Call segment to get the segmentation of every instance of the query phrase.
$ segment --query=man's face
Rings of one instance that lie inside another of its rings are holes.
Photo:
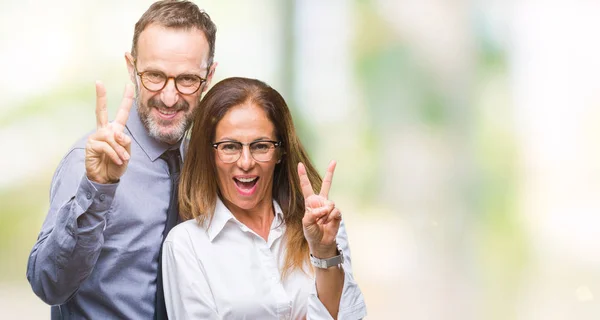
[[[175,143],[182,137],[189,126],[199,103],[202,92],[206,90],[214,72],[215,65],[207,66],[209,55],[209,45],[202,31],[195,29],[191,30],[167,28],[157,25],[150,25],[140,34],[137,45],[138,58],[134,60],[130,53],[126,54],[130,76],[136,87],[136,100],[140,117],[150,136],[158,140],[171,144]],[[182,77],[198,76],[206,80],[194,94],[183,94],[177,90],[174,78],[184,75]],[[142,84],[140,76],[136,74],[136,68],[138,73],[145,72],[152,74],[163,74],[167,77],[174,77],[167,80],[166,86],[158,91],[150,91]]]

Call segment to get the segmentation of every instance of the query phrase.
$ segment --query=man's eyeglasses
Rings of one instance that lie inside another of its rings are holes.
[[[232,163],[238,161],[243,151],[243,146],[249,146],[250,153],[254,160],[261,162],[266,162],[271,161],[275,153],[275,149],[281,146],[281,141],[261,140],[246,144],[235,141],[223,141],[211,144],[217,151],[218,156],[221,161],[225,163]]]
[[[195,93],[199,90],[203,83],[207,81],[206,79],[194,74],[182,74],[175,77],[168,77],[163,72],[150,70],[141,72],[138,72],[136,66],[136,74],[140,77],[142,85],[148,90],[152,92],[161,91],[170,79],[174,80],[175,87],[178,92],[184,95],[190,95]],[[209,71],[207,69],[207,76]]]

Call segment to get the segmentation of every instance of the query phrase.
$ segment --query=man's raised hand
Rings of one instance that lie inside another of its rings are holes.
[[[130,153],[131,139],[123,133],[133,102],[134,91],[132,85],[128,84],[125,89],[124,96],[114,121],[109,123],[106,102],[106,89],[100,81],[96,81],[96,116],[97,130],[88,137],[85,154],[85,162],[86,172],[88,179],[94,182],[104,184],[117,182],[124,173],[130,158]]]

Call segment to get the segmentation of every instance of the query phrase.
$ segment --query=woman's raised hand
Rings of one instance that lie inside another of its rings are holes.
[[[333,176],[335,170],[336,162],[332,160],[327,169],[319,194],[315,194],[307,174],[305,166],[301,163],[298,164],[298,173],[303,194],[305,201],[305,213],[302,221],[304,234],[308,242],[312,254],[317,257],[324,258],[335,255],[336,249],[336,238],[341,220],[341,212],[335,206],[334,202],[328,199],[328,194],[331,187]]]

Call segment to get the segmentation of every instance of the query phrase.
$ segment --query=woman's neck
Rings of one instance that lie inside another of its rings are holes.
[[[254,208],[248,210],[238,207],[232,203],[225,201],[223,202],[236,219],[245,225],[261,237],[267,242],[268,238],[274,216],[274,211],[272,201],[264,201]]]

